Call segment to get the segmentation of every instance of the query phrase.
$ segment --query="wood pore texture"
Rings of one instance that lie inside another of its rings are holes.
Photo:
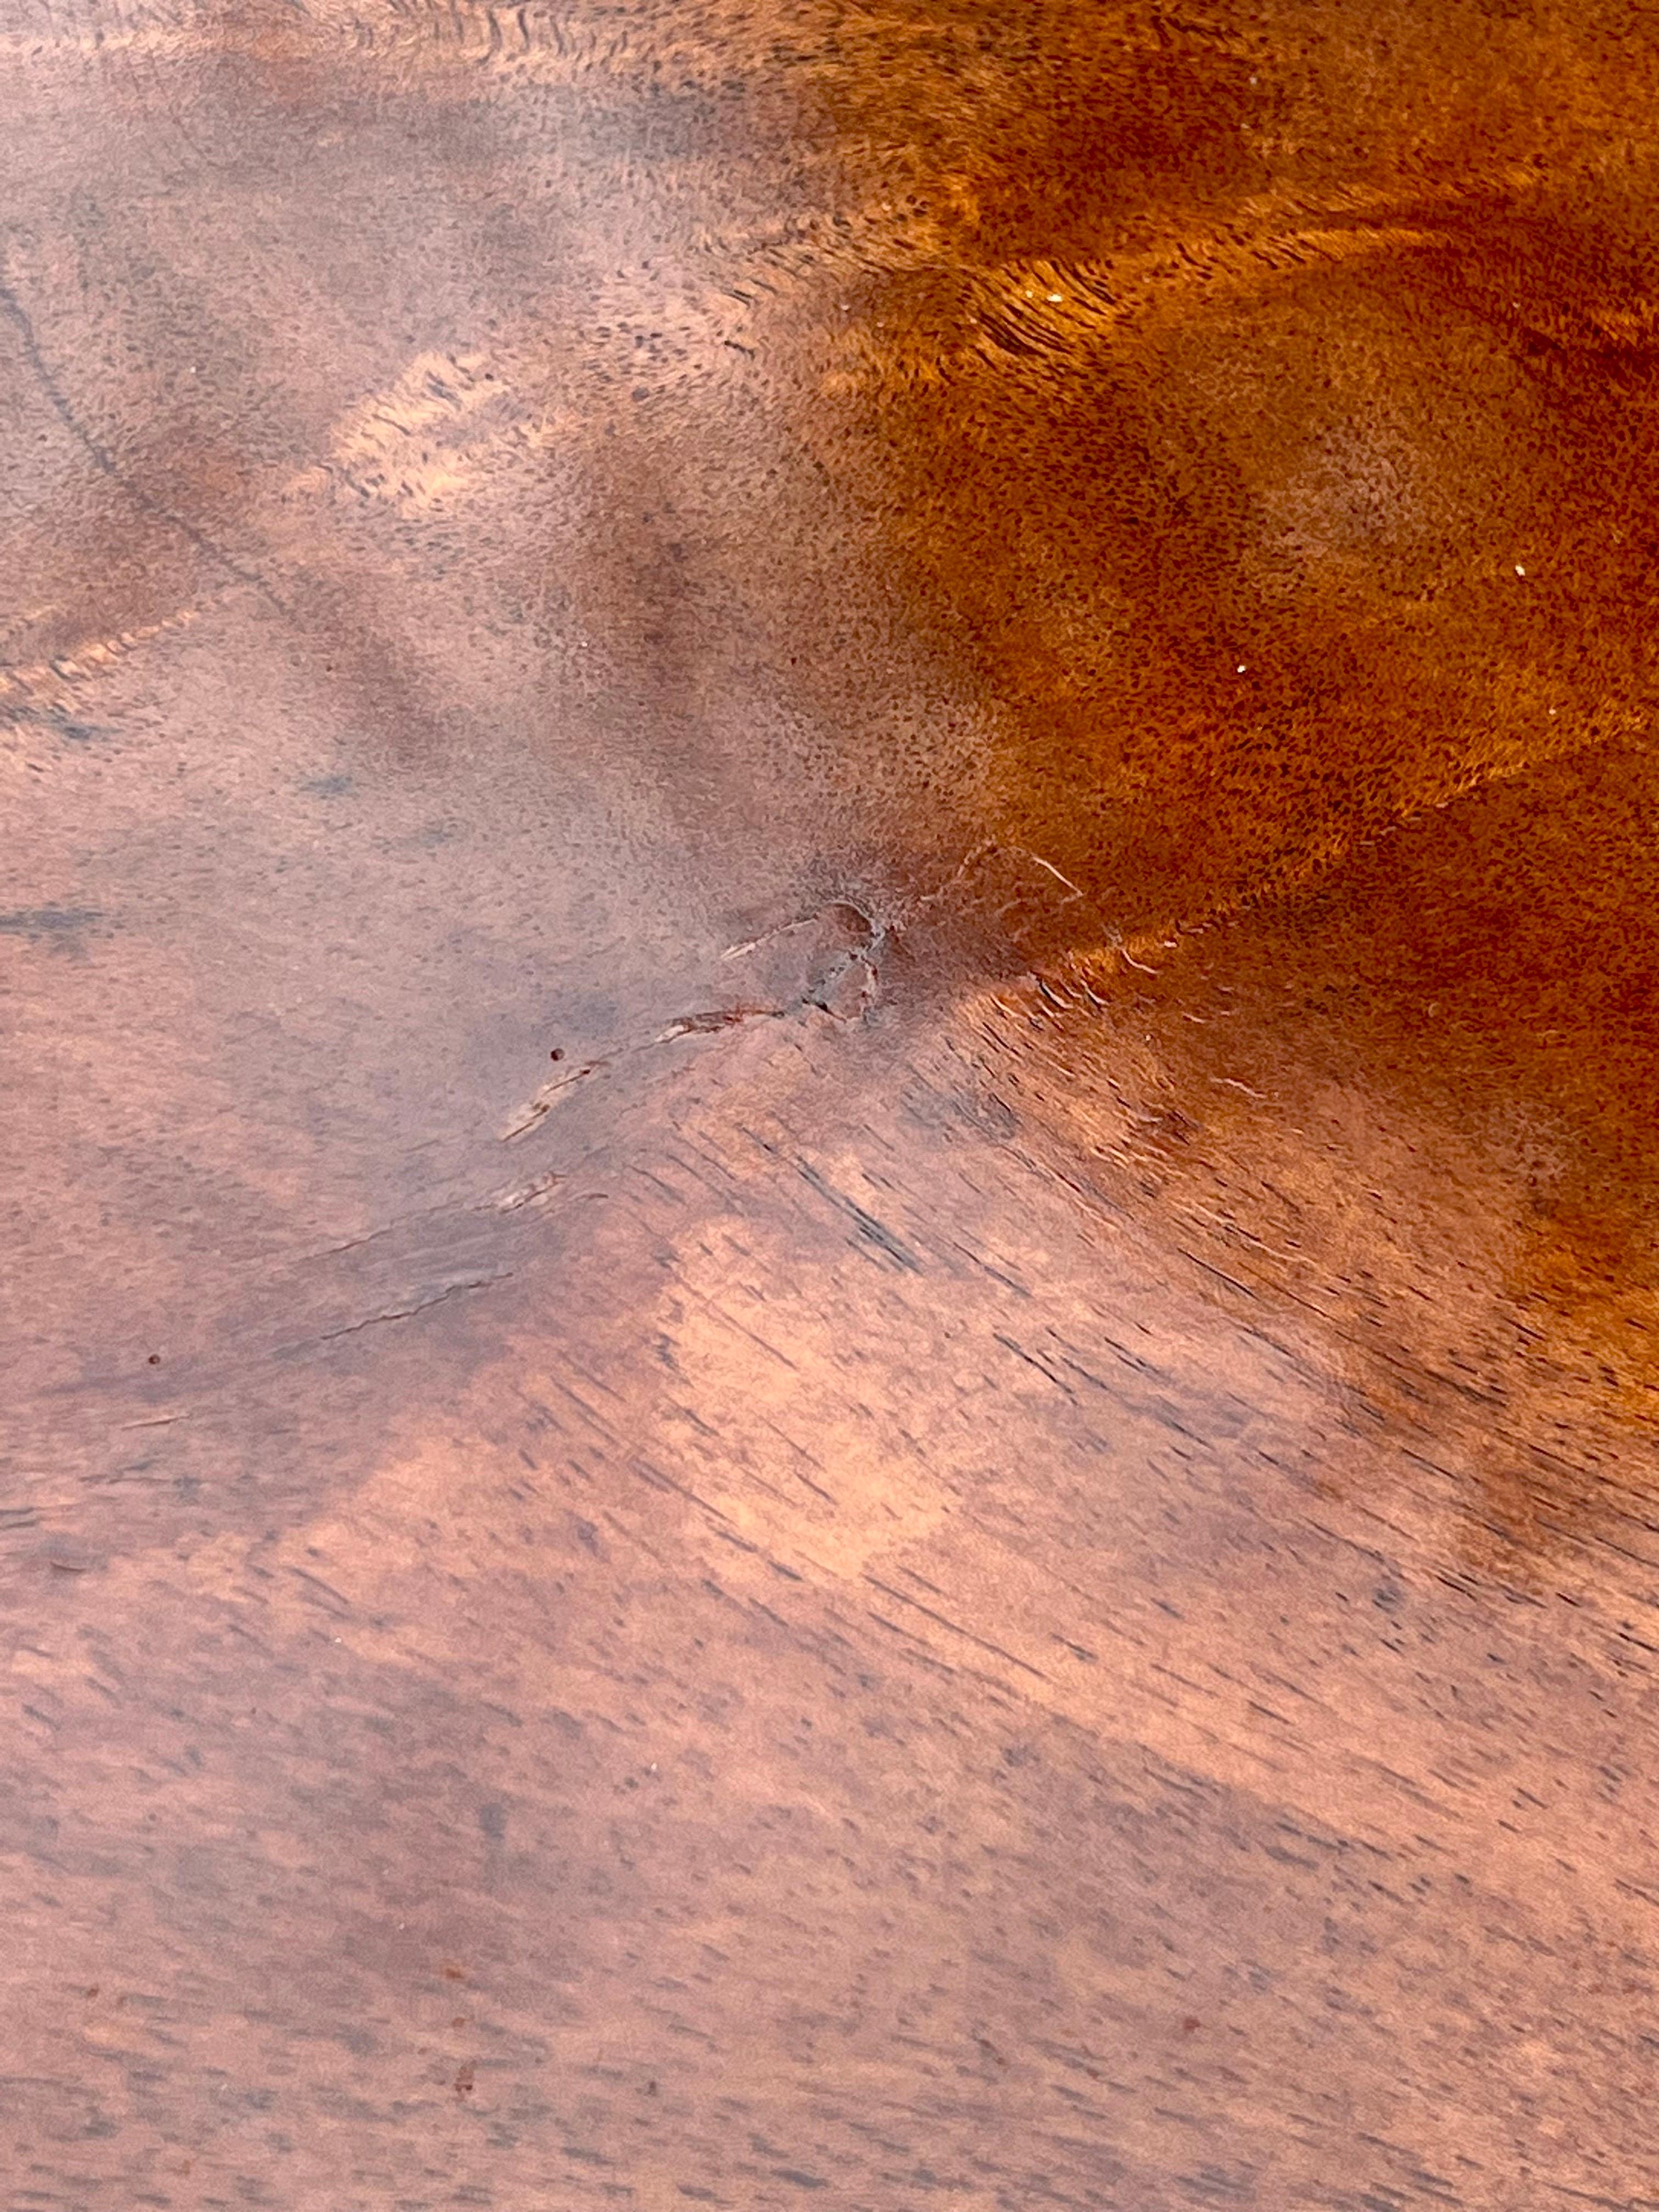
[[[1652,2211],[1659,2203],[1659,763],[1651,728],[1659,577],[1659,33],[1652,10],[1601,0],[3,0],[0,37],[0,1001],[6,1109],[0,1575],[0,2203],[7,2212],[784,2212]]]

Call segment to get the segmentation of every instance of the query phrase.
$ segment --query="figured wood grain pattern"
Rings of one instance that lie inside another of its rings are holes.
[[[1607,4],[1139,7],[878,0],[12,5],[0,21],[0,808],[6,1106],[0,2203],[20,2212],[770,2209],[1649,2212],[1658,2204],[1655,1668],[1659,1648],[1659,1269],[1653,642],[1659,47],[1644,11]]]

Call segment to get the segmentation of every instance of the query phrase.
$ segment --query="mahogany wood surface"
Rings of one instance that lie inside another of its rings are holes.
[[[6,0],[0,14],[0,1027],[3,1027],[0,2201],[6,2210],[1079,2212],[1653,2211],[1659,2203],[1659,763],[1651,729],[1659,564],[1659,29],[1621,0]]]

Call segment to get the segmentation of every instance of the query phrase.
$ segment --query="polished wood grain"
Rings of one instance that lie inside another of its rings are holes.
[[[770,2208],[1550,2212],[1659,2206],[1655,1663],[1659,1649],[1659,769],[1650,731],[1659,484],[1659,41],[1641,9],[1454,1],[1116,8],[1071,1],[11,3],[0,23],[0,749],[6,1095],[0,2195],[9,2212]]]

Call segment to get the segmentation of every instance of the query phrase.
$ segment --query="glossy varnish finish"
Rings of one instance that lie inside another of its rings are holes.
[[[1659,51],[1639,9],[1465,4],[1140,10],[1048,4],[15,7],[2,25],[0,670],[7,1237],[0,2139],[8,2208],[1645,2208],[1659,2202],[1654,1670],[1659,1640],[1659,1271],[1653,1141],[1659,783],[1651,743]]]

